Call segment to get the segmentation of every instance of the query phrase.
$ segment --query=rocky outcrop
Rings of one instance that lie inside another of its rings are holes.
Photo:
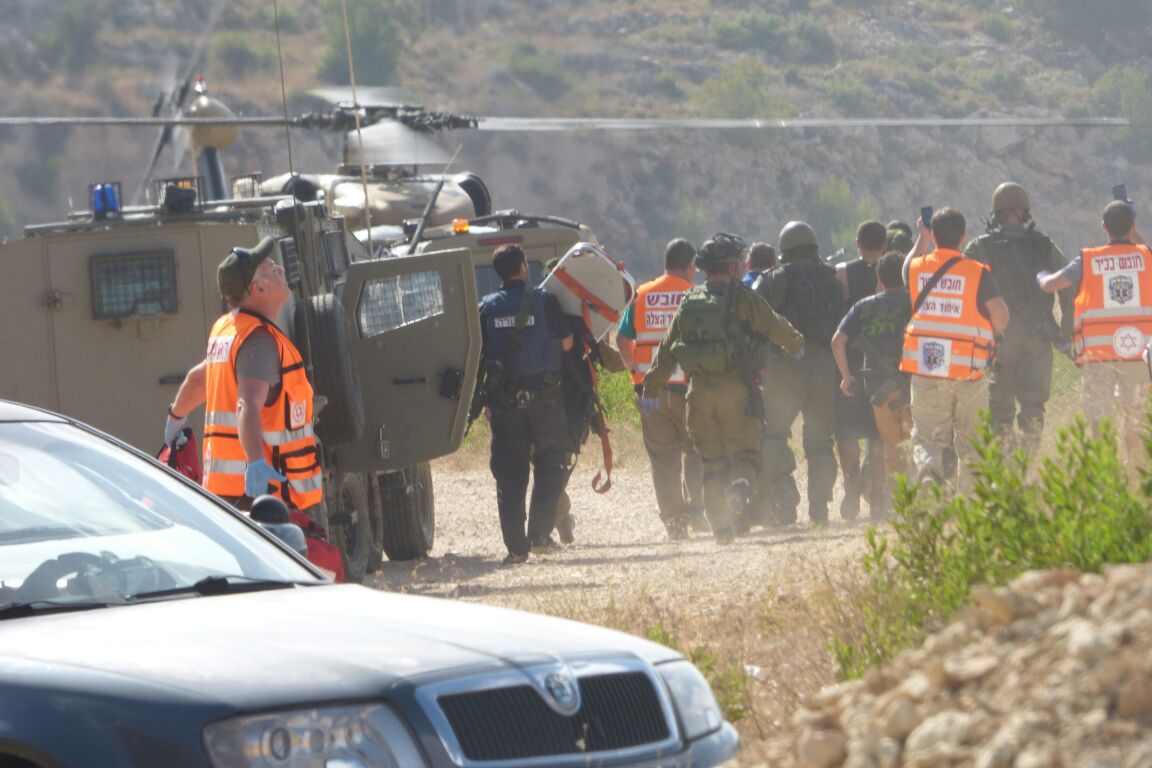
[[[1067,571],[1028,572],[1003,589],[979,590],[950,627],[859,680],[828,687],[815,694],[794,717],[791,734],[773,744],[771,764],[819,768],[936,768],[946,766],[974,766],[978,768],[1050,768],[1054,766],[1120,768],[1152,766],[1152,565],[1112,567],[1099,576]]]

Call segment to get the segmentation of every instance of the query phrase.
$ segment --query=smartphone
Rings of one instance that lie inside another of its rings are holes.
[[[1117,184],[1112,187],[1112,193],[1115,200],[1119,201],[1130,202],[1128,198],[1125,184]]]
[[[926,228],[931,228],[931,222],[934,211],[932,206],[925,206],[920,209],[920,217],[921,221]]]

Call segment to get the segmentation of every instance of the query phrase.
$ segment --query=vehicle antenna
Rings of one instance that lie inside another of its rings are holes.
[[[345,41],[349,75],[349,81],[353,105],[353,113],[356,133],[359,145],[360,163],[360,170],[364,199],[364,214],[368,239],[367,246],[369,254],[373,252],[371,210],[369,202],[369,196],[365,149],[361,126],[361,106],[358,100],[356,89],[356,81],[350,33],[350,26],[347,0],[341,0]]]
[[[438,197],[445,182],[447,173],[463,146],[461,142],[444,168],[438,181],[423,211],[417,227],[409,244],[408,253],[412,254],[420,241]]]
[[[285,135],[290,178],[295,178],[292,147],[291,133],[288,126],[289,118],[284,71],[284,63],[282,53],[280,21],[278,6],[278,0],[273,0],[275,30],[281,89],[282,93],[282,105],[285,122]]]

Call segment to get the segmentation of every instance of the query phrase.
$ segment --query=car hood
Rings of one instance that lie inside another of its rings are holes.
[[[654,663],[679,658],[674,651],[631,636],[593,626],[515,611],[446,600],[391,594],[351,585],[334,585],[198,598],[0,621],[0,678],[5,667],[33,665],[60,673],[59,684],[75,684],[85,671],[107,683],[109,677],[146,684],[203,701],[207,699],[240,709],[296,702],[378,697],[396,686],[452,674],[492,671],[565,659],[631,655]]]

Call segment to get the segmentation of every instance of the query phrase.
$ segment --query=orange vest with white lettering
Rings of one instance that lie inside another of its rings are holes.
[[[1106,246],[1084,249],[1082,253],[1082,274],[1080,288],[1075,300],[1074,345],[1077,365],[1090,362],[1138,361],[1152,330],[1152,252],[1147,246],[1130,244],[1111,244]]]
[[[965,381],[980,379],[989,365],[994,347],[994,333],[990,321],[979,312],[978,291],[981,279],[988,273],[988,267],[972,259],[962,258],[945,273],[906,326],[900,371],[916,375]],[[946,261],[961,255],[958,250],[938,249],[932,253],[915,259],[910,263],[908,280],[912,306],[916,305],[922,287]]]
[[[642,384],[644,376],[651,367],[655,351],[665,336],[679,308],[685,292],[693,286],[692,282],[678,275],[665,274],[637,288],[633,311],[636,340],[634,356],[635,369],[632,373],[632,382],[637,385]],[[687,383],[687,375],[677,366],[668,383],[683,385]]]
[[[307,379],[301,355],[292,343],[275,325],[259,315],[242,309],[226,313],[215,323],[210,336],[206,358],[206,401],[203,486],[219,496],[245,497],[244,477],[247,461],[238,433],[238,386],[236,374],[236,356],[244,341],[257,329],[262,327],[271,334],[277,345],[281,369],[281,388],[276,401],[260,409],[264,456],[269,465],[288,478],[287,483],[272,483],[273,492],[290,505],[302,510],[320,503],[322,499],[322,474],[313,428],[313,389]]]

